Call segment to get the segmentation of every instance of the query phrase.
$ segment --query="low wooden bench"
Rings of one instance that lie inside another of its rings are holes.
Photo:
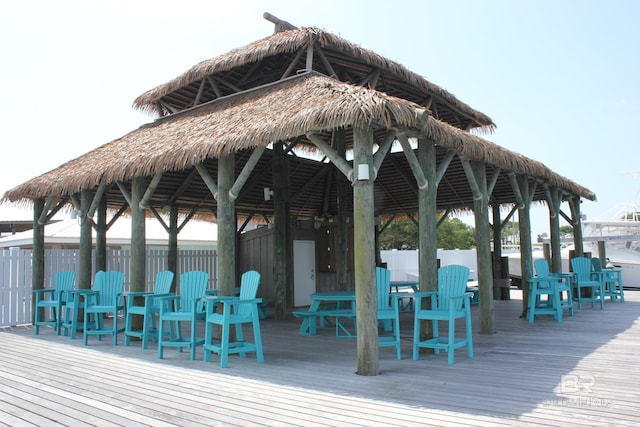
[[[307,310],[301,310],[293,311],[292,315],[297,318],[303,318],[304,320],[299,331],[303,334],[308,335],[316,335],[317,331],[316,326],[318,318],[323,326],[326,317],[335,318],[334,323],[336,331],[336,337],[351,337],[355,336],[355,320],[356,314],[354,310],[350,309],[323,309],[315,311]],[[353,334],[339,318],[348,318],[354,320],[354,332]]]

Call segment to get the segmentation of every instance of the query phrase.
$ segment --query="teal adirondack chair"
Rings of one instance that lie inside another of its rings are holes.
[[[615,301],[619,297],[623,303],[624,301],[624,292],[622,284],[622,270],[620,269],[611,268],[603,269],[602,264],[599,258],[595,257],[591,259],[593,271],[597,274],[599,279],[604,283],[604,298],[609,297],[611,301]]]
[[[52,326],[58,335],[60,334],[63,311],[63,307],[71,296],[70,292],[73,288],[75,279],[75,271],[58,271],[54,277],[54,288],[33,290],[35,300],[34,307],[35,311],[34,316],[34,333],[39,335],[39,326]],[[46,315],[46,311],[50,311],[50,315],[48,319],[41,317]]]
[[[400,329],[400,324],[398,300],[397,298],[390,299],[390,272],[387,268],[376,267],[376,289],[377,293],[376,297],[377,305],[377,320],[383,324],[385,331],[392,331],[392,336],[383,335],[379,335],[378,339],[380,347],[394,347],[396,352],[397,359],[401,360]]]
[[[598,301],[602,310],[604,309],[604,282],[598,278],[598,274],[592,271],[591,259],[584,257],[576,257],[571,260],[572,269],[574,273],[574,283],[573,285],[577,291],[578,308],[581,310],[583,300],[590,302],[593,308],[595,302]],[[582,294],[585,289],[591,292],[586,298]]]
[[[473,293],[466,291],[469,272],[467,267],[459,265],[448,265],[438,269],[438,292],[416,292],[416,298],[414,322],[413,360],[418,360],[420,347],[433,348],[436,355],[441,349],[448,351],[448,364],[454,364],[454,350],[466,346],[468,358],[473,358],[472,330],[470,306]],[[420,341],[420,331],[422,320],[431,320],[433,327],[433,337]],[[465,339],[455,338],[455,320],[463,317],[465,321]],[[448,321],[448,337],[439,337],[438,321]],[[422,309],[422,298],[431,298],[431,309]]]
[[[535,276],[529,260],[525,260],[525,269],[529,284],[528,299],[528,307],[527,318],[529,323],[533,323],[536,315],[552,314],[558,322],[562,322],[561,311],[559,307],[559,302],[555,301],[556,293],[553,285],[553,281],[547,277],[544,278]]]
[[[125,294],[127,305],[125,320],[125,346],[129,346],[131,337],[136,337],[142,340],[142,349],[147,349],[149,340],[152,339],[157,339],[158,330],[156,324],[156,315],[158,315],[160,310],[160,302],[159,297],[167,296],[171,295],[171,288],[174,276],[172,271],[165,270],[157,272],[153,292],[129,292]],[[142,316],[142,330],[133,330],[133,316]],[[143,299],[142,304],[136,304],[138,299]]]
[[[124,331],[124,326],[118,327],[119,314],[125,312],[125,307],[123,295],[124,277],[124,273],[119,271],[105,271],[101,274],[97,274],[93,290],[95,291],[85,295],[84,320],[83,342],[85,346],[88,344],[88,335],[96,335],[99,341],[102,335],[111,335],[113,340],[113,345],[117,345],[117,334]],[[109,328],[104,321],[104,317],[109,315],[113,316],[113,320]]]
[[[204,354],[204,361],[209,362],[211,358],[211,353],[214,352],[220,355],[220,366],[223,368],[227,367],[229,354],[238,354],[244,358],[247,352],[256,352],[257,363],[264,363],[260,325],[260,318],[258,305],[262,302],[262,298],[256,298],[257,292],[260,282],[260,273],[252,270],[244,273],[241,278],[240,294],[238,297],[226,296],[207,297],[206,302],[206,316]],[[245,323],[250,323],[253,329],[254,343],[244,341],[243,327]],[[218,324],[221,328],[221,336],[220,343],[213,343],[213,326]],[[236,341],[230,343],[230,329],[235,324]],[[222,304],[222,313],[218,313],[216,309],[218,304]]]
[[[198,320],[204,320],[205,314],[203,298],[205,297],[209,279],[208,273],[200,271],[191,271],[180,274],[179,295],[166,296],[158,298],[160,302],[158,337],[158,358],[162,360],[164,347],[175,347],[181,352],[183,347],[190,349],[190,359],[194,360],[197,346],[203,344],[205,338],[198,338],[196,332]],[[181,327],[182,322],[190,322],[190,337],[183,337]],[[167,335],[165,328],[170,327]]]
[[[557,321],[561,324],[564,310],[569,310],[570,316],[573,316],[573,301],[569,277],[561,274],[551,273],[549,269],[549,265],[547,259],[541,258],[534,261],[536,276],[530,275],[529,308],[529,322],[533,323],[534,314],[553,314]],[[546,302],[543,302],[541,298],[542,294],[547,296]],[[530,264],[527,264],[530,270]],[[532,294],[535,298],[531,298]]]

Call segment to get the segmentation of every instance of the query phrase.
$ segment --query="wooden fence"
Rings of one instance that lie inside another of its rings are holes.
[[[0,250],[0,327],[30,324],[32,317],[31,305],[32,297],[32,251],[19,249]],[[178,273],[193,270],[199,270],[209,272],[209,289],[217,289],[217,254],[215,250],[178,250]],[[45,251],[45,288],[53,288],[53,278],[56,272],[62,270],[74,270],[78,275],[79,265],[79,250],[68,250],[50,249]],[[152,291],[156,273],[167,268],[167,250],[159,249],[147,249],[146,254],[146,289]],[[129,250],[107,250],[107,269],[125,272],[125,291],[129,289],[130,283],[130,267],[131,259]],[[92,254],[92,265],[95,265],[95,250]]]

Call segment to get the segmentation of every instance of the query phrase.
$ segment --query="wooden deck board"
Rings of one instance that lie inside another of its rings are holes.
[[[604,310],[585,308],[558,325],[550,316],[538,317],[533,325],[520,318],[521,303],[515,290],[511,301],[494,301],[496,333],[489,335],[474,333],[475,358],[468,360],[465,349],[456,350],[456,365],[448,365],[446,355],[422,355],[419,361],[411,360],[412,314],[402,314],[402,360],[397,362],[393,349],[380,348],[381,375],[369,377],[356,376],[356,339],[336,338],[333,329],[320,329],[317,337],[299,334],[300,318],[287,321],[261,321],[266,363],[257,364],[253,353],[244,359],[231,356],[228,369],[221,369],[215,354],[211,363],[203,363],[201,348],[193,362],[187,354],[168,349],[163,360],[158,360],[155,344],[144,352],[136,341],[129,347],[111,345],[110,339],[90,340],[88,348],[82,345],[82,340],[56,336],[50,328],[41,328],[41,335],[35,336],[31,327],[10,328],[0,332],[0,423],[11,425],[302,425],[565,425],[635,425],[640,415],[637,365],[640,346],[640,292],[628,291],[626,303],[607,302]],[[593,381],[591,390],[574,388],[571,378],[586,387]],[[477,320],[477,306],[473,306],[474,326]]]

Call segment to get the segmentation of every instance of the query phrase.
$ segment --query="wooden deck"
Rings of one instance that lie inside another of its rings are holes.
[[[30,425],[119,425],[180,426],[213,425],[385,425],[479,425],[637,425],[640,414],[640,322],[640,291],[628,291],[625,304],[607,302],[604,310],[586,308],[559,325],[549,316],[538,318],[533,326],[518,317],[522,309],[518,291],[514,291],[510,301],[494,301],[497,332],[491,335],[474,334],[475,358],[467,359],[465,348],[456,352],[456,365],[449,366],[445,354],[424,356],[418,361],[411,361],[411,314],[403,314],[403,360],[397,362],[392,348],[380,348],[381,376],[364,377],[354,374],[356,363],[356,339],[336,338],[333,330],[321,330],[318,336],[305,336],[297,332],[301,319],[286,321],[263,320],[262,325],[266,363],[257,365],[254,354],[244,359],[231,356],[228,369],[221,369],[216,355],[211,363],[203,363],[201,348],[196,361],[190,361],[187,354],[167,349],[164,360],[158,360],[154,345],[144,352],[136,342],[129,347],[111,345],[108,338],[98,343],[93,336],[88,347],[82,346],[82,340],[56,336],[50,328],[43,328],[37,337],[30,326],[11,328],[0,331],[0,424],[13,426]],[[473,306],[474,318],[479,307]]]

